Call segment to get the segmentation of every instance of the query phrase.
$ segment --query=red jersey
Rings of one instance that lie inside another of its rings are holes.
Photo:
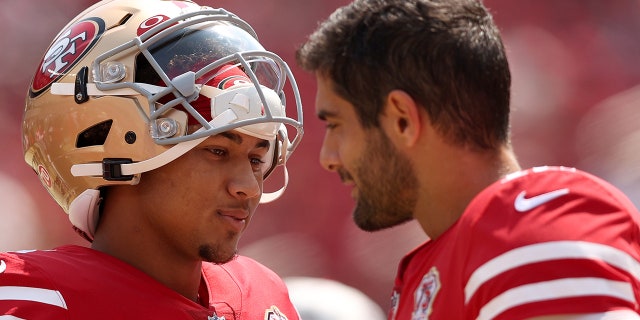
[[[188,319],[210,320],[221,319],[230,320],[235,319],[298,320],[298,314],[289,298],[287,288],[277,275],[262,265],[246,257],[238,257],[227,264],[219,265],[204,262],[202,270],[203,279],[199,294],[201,303],[191,301],[132,266],[104,253],[88,248],[77,246],[64,246],[53,250],[0,253],[0,318],[7,314],[9,319]]]
[[[450,319],[521,319],[537,316],[559,314],[601,314],[607,312],[620,314],[619,319],[638,319],[640,295],[640,260],[639,213],[629,200],[618,190],[601,179],[574,169],[555,167],[540,167],[513,174],[491,185],[473,199],[457,222],[439,237],[420,246],[403,258],[396,279],[389,318],[401,320]]]

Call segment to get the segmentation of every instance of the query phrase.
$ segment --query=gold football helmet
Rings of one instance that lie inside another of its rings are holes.
[[[142,173],[165,165],[191,149],[209,136],[225,131],[234,130],[271,141],[270,160],[263,168],[265,179],[277,165],[283,167],[303,136],[302,108],[299,92],[290,68],[280,57],[262,47],[250,25],[226,10],[200,6],[190,1],[134,0],[105,0],[94,5],[77,16],[58,34],[45,53],[30,85],[23,121],[23,144],[26,162],[37,172],[44,186],[69,216],[73,226],[90,241],[97,225],[101,187],[117,184],[137,184]],[[262,194],[261,203],[273,200],[283,192],[288,180],[284,166],[284,187],[275,192]],[[293,95],[295,107],[287,108],[284,91]]]

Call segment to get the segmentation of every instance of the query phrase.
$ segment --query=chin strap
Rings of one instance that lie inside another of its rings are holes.
[[[205,136],[200,138],[179,143],[170,148],[164,152],[152,158],[143,161],[132,163],[120,164],[121,175],[133,175],[153,170],[166,164],[176,159],[187,152],[192,149],[203,141],[209,137]],[[85,163],[83,164],[76,164],[71,167],[71,172],[73,176],[103,176],[103,163]],[[228,124],[237,119],[236,115],[230,108],[208,123],[213,127],[219,127]]]

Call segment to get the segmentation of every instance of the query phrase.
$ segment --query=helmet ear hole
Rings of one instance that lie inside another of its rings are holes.
[[[104,145],[104,144],[112,126],[113,120],[107,120],[86,129],[79,133],[77,138],[76,147],[79,148],[90,146]]]

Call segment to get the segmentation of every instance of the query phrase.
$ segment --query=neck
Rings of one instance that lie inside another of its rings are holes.
[[[470,202],[483,190],[508,174],[520,170],[519,166],[511,149],[507,146],[497,150],[485,151],[471,151],[463,148],[447,147],[437,151],[440,156],[436,165],[432,167],[439,170],[429,170],[428,166],[419,176],[424,177],[421,182],[421,195],[417,204],[414,216],[418,221],[427,235],[432,239],[436,239],[454,224],[461,216]]]
[[[201,281],[201,273],[202,261],[197,257],[185,256],[147,228],[145,221],[138,221],[142,215],[131,202],[127,201],[128,192],[122,192],[116,187],[110,187],[108,199],[103,207],[98,228],[91,246],[94,249],[108,254],[129,264],[147,274],[159,282],[189,299],[197,301],[198,293]]]

